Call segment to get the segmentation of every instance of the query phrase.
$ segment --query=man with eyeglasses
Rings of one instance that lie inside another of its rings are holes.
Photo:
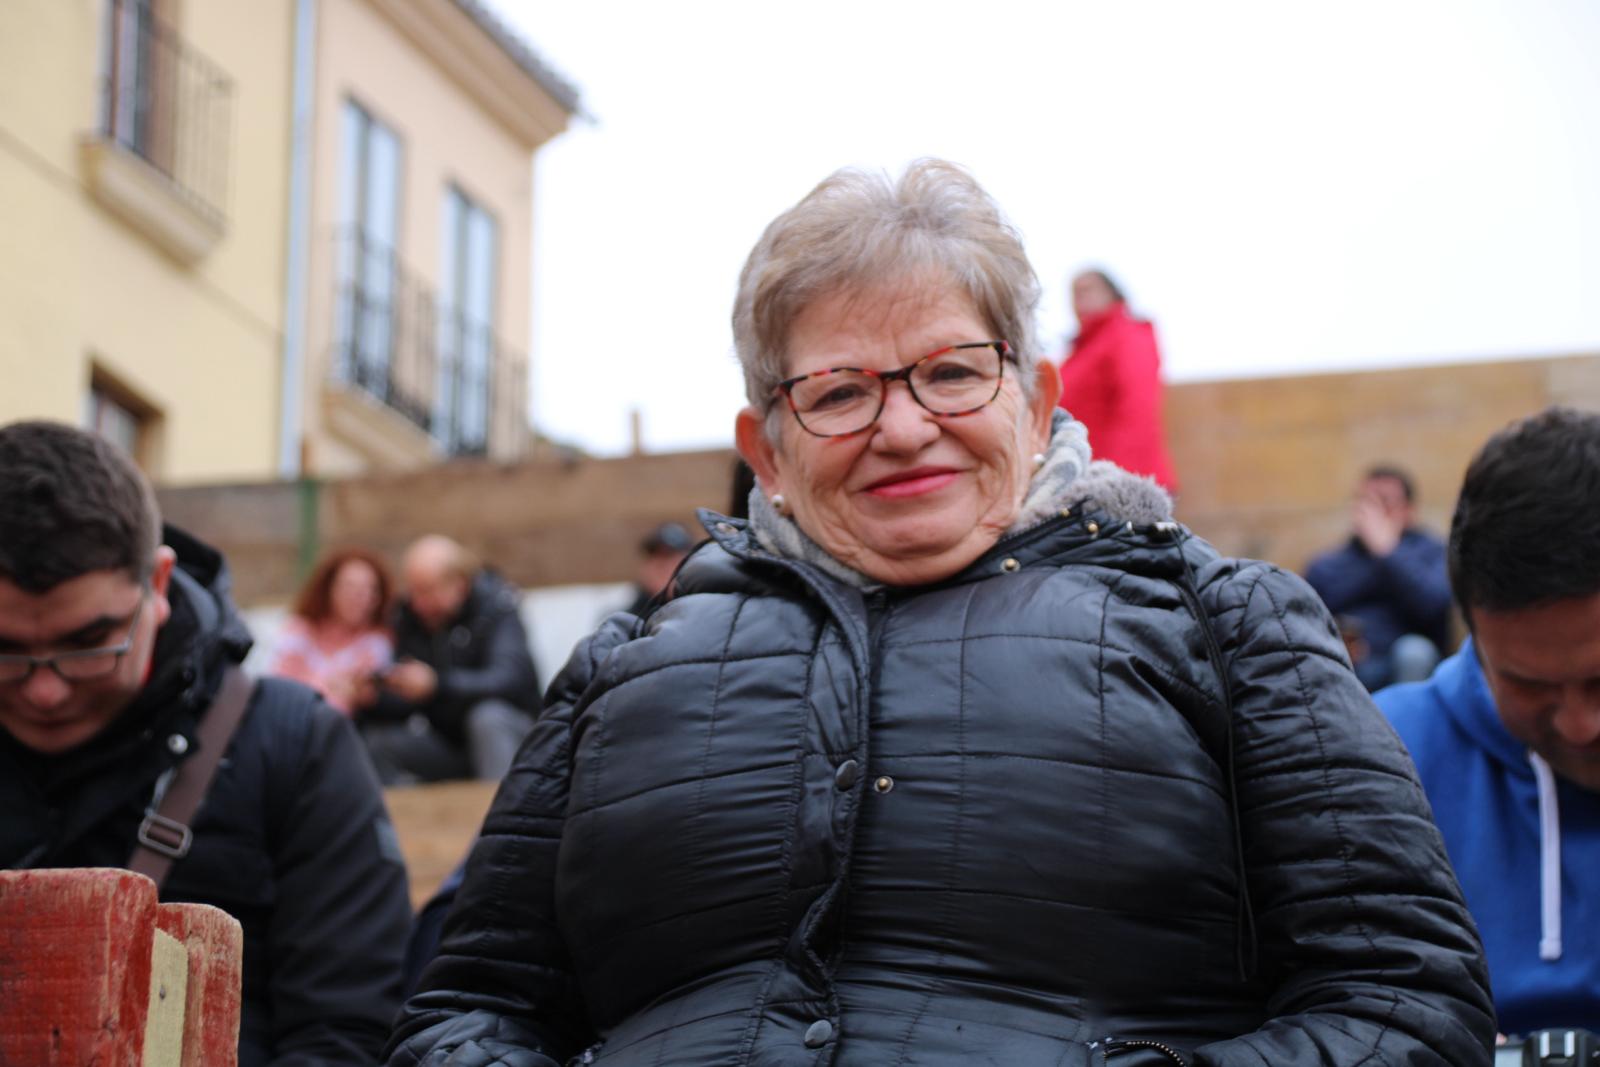
[[[0,812],[0,868],[128,867],[169,785],[187,760],[197,758],[227,670],[242,661],[252,641],[230,603],[227,569],[219,554],[173,527],[162,528],[151,487],[124,454],[97,436],[52,422],[26,422],[0,427]],[[306,687],[270,678],[257,684],[185,836],[161,839],[170,860],[160,898],[219,906],[241,922],[244,938],[240,1067],[374,1064],[399,1001],[399,969],[410,916],[404,871],[371,767],[349,723]]]

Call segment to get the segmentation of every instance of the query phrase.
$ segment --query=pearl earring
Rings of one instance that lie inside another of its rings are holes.
[[[1035,453],[1032,457],[1032,462],[1035,469],[1040,469],[1046,464],[1046,456],[1042,453]]]
[[[782,494],[774,494],[771,498],[771,502],[775,510],[781,514],[786,514],[787,502]]]

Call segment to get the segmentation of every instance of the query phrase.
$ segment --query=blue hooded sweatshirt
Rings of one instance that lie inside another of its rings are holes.
[[[1518,1035],[1538,1028],[1577,1027],[1600,1031],[1600,795],[1553,776],[1546,764],[1507,732],[1498,714],[1470,639],[1456,654],[1443,661],[1428,681],[1386,688],[1374,698],[1409,748],[1486,950],[1500,1031]]]

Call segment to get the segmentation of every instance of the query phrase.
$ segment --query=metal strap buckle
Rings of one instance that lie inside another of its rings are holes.
[[[189,852],[192,842],[192,831],[188,826],[148,809],[137,833],[137,841],[145,847],[174,859],[181,859]]]

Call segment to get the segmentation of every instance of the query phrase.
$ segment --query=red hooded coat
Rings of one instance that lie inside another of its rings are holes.
[[[1081,322],[1081,328],[1061,369],[1061,405],[1086,426],[1094,458],[1107,459],[1134,473],[1150,476],[1171,492],[1178,491],[1175,475],[1164,441],[1160,360],[1152,323],[1132,317],[1124,303],[1119,302]]]

